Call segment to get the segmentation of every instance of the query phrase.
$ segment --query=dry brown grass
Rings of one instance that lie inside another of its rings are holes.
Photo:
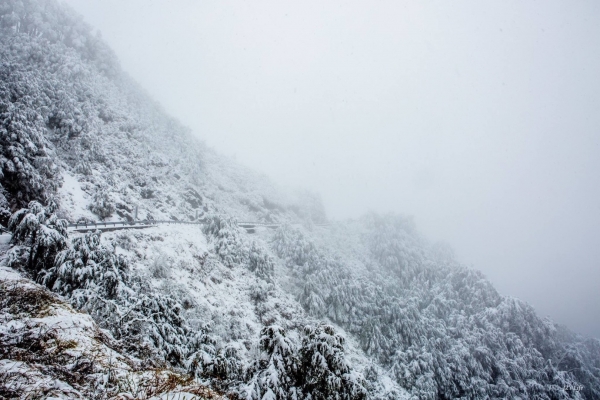
[[[64,304],[64,302],[50,292],[40,287],[32,287],[24,285],[17,281],[9,284],[0,281],[0,293],[3,293],[0,297],[0,308],[5,312],[12,314],[16,317],[21,317],[40,318],[48,315],[50,311],[50,306],[57,303]]]
[[[112,398],[114,400],[123,400],[127,399],[146,400],[154,396],[158,396],[166,394],[175,394],[179,392],[184,392],[196,395],[200,399],[212,400],[225,399],[224,395],[217,392],[203,385],[196,383],[192,377],[186,374],[182,374],[166,369],[154,369],[150,375],[138,375],[137,378],[135,373],[127,377],[119,379],[118,386],[120,394]]]

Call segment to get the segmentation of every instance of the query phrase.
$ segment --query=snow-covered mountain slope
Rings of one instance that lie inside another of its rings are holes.
[[[581,337],[537,316],[529,305],[500,295],[480,273],[461,266],[450,250],[421,238],[410,218],[369,215],[356,220],[320,226],[327,219],[317,196],[306,193],[287,194],[267,179],[215,153],[169,116],[122,72],[113,54],[79,18],[53,0],[8,0],[0,3],[0,223],[13,233],[12,245],[1,252],[4,327],[0,334],[3,345],[0,376],[1,396],[22,397],[35,387],[62,397],[143,398],[175,391],[249,399],[301,399],[600,398],[600,341]],[[137,218],[202,222],[197,225],[170,225],[84,234],[67,231],[65,220],[133,220]],[[97,360],[118,360],[122,374],[112,378],[112,364],[80,369],[76,360],[88,359],[98,350]],[[281,222],[279,229],[240,230],[235,221]],[[23,339],[36,342],[34,353],[22,352]],[[52,338],[32,335],[35,330],[53,329]],[[31,303],[30,290],[38,294],[47,304]],[[13,304],[24,304],[28,313],[16,312]]]
[[[33,398],[78,399],[93,398],[100,393],[117,394],[128,391],[139,397],[156,399],[163,395],[175,397],[182,393],[196,394],[214,398],[221,398],[205,386],[195,384],[184,375],[168,369],[147,368],[141,360],[123,353],[112,336],[100,329],[89,315],[75,310],[67,303],[43,287],[23,278],[12,270],[0,267],[0,285],[3,295],[0,301],[0,356],[0,397],[5,398]]]

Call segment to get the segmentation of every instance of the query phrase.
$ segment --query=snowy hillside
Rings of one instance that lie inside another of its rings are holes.
[[[529,305],[500,295],[482,275],[461,265],[447,248],[427,242],[408,217],[367,215],[357,220],[329,224],[318,197],[309,193],[288,194],[263,177],[215,153],[169,116],[121,70],[112,52],[78,17],[52,0],[10,0],[0,3],[0,224],[12,233],[11,245],[0,245],[1,330],[0,397],[25,398],[32,395],[62,398],[150,398],[160,396],[245,399],[382,399],[523,398],[547,399],[600,398],[600,341],[579,336],[536,315]],[[190,221],[195,225],[159,225],[148,228],[82,233],[68,229],[68,222],[136,219]],[[242,229],[237,222],[279,223],[278,228]]]

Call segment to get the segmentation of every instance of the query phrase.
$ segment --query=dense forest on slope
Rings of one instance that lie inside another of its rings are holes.
[[[195,391],[196,396],[254,399],[375,399],[530,398],[535,399],[600,398],[600,341],[585,338],[536,315],[532,308],[519,300],[501,296],[480,273],[461,265],[447,248],[422,239],[409,217],[371,215],[322,227],[326,217],[317,196],[308,193],[286,194],[266,179],[214,153],[157,105],[121,70],[114,54],[76,15],[53,0],[10,0],[0,3],[0,224],[12,232],[11,246],[1,250],[1,312],[0,395],[12,399],[36,391],[36,395],[69,398],[111,398],[120,393],[145,398],[170,391]],[[139,218],[202,221],[201,227],[159,227],[137,231],[76,233],[67,231],[67,221],[119,219],[132,221],[137,210]],[[34,330],[46,318],[67,321],[87,318],[78,334],[65,337],[66,327],[46,328],[57,337],[36,336]],[[283,223],[279,229],[247,232],[236,225],[241,220]],[[106,359],[119,359],[118,371],[106,367]],[[30,292],[35,292],[43,303],[32,303]],[[100,348],[100,356],[93,358],[91,348]]]

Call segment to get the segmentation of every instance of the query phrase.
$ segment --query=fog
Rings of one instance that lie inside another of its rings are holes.
[[[356,218],[369,211],[412,214],[421,232],[430,239],[448,241],[462,262],[482,270],[502,294],[518,297],[532,304],[539,312],[579,332],[600,337],[600,37],[600,3],[591,1],[437,1],[415,2],[385,1],[231,1],[67,0],[115,50],[125,70],[170,112],[213,148],[287,186],[307,188],[321,194],[330,219]]]

